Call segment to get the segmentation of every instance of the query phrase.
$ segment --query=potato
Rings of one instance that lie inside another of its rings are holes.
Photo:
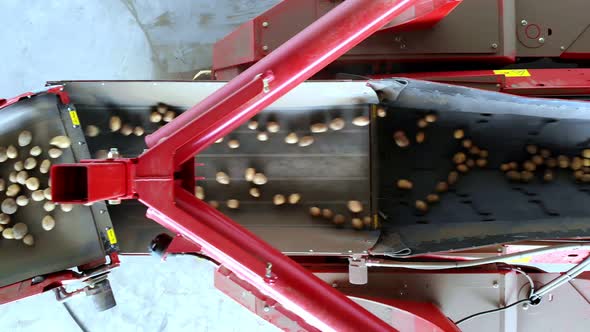
[[[205,195],[203,187],[199,186],[196,186],[195,189],[195,197],[196,197],[201,200],[203,200],[205,197]],[[50,197],[49,199],[51,199]]]
[[[301,147],[306,147],[314,143],[314,138],[311,136],[304,136],[299,140],[298,145]]]
[[[487,166],[487,160],[482,158],[478,159],[477,158],[476,162],[475,162],[478,167],[483,168]]]
[[[12,227],[14,239],[19,240],[23,238],[28,232],[28,226],[25,224],[21,222],[14,224],[14,226]]]
[[[226,204],[228,208],[233,209],[238,209],[240,204],[239,205],[239,201],[235,199],[229,199],[231,200],[227,200]]]
[[[168,111],[163,115],[162,120],[165,122],[170,122],[176,117],[176,113],[173,111]]]
[[[453,137],[458,140],[463,138],[464,136],[464,130],[462,129],[456,129],[453,134]]]
[[[30,177],[25,181],[25,185],[29,190],[34,191],[38,189],[40,184],[38,178],[34,177]]]
[[[222,137],[218,139],[215,141],[215,144],[218,144],[223,142],[224,141],[224,137]]]
[[[359,117],[355,117],[352,121],[352,124],[360,127],[369,125],[370,121],[369,117],[367,116],[357,116]]]
[[[325,208],[323,209],[322,210],[322,216],[327,219],[332,219],[334,215],[333,211],[329,209]]]
[[[30,144],[32,140],[32,133],[29,131],[25,130],[25,131],[20,132],[18,136],[18,145],[22,147],[24,147]]]
[[[45,231],[49,231],[53,229],[55,226],[55,219],[50,215],[45,215],[42,219],[41,223],[42,227]]]
[[[532,155],[536,154],[538,150],[538,147],[535,145],[529,144],[531,145],[527,145],[526,148],[525,148],[528,153]]]
[[[440,199],[439,195],[435,194],[428,194],[426,197],[426,201],[429,203],[436,203],[440,201]]]
[[[55,208],[55,203],[54,203],[50,201],[46,201],[43,205],[43,209],[47,212],[50,212],[54,210]]]
[[[462,146],[467,149],[471,148],[471,147],[473,144],[471,140],[469,139],[465,139],[463,140],[462,141]]]
[[[284,140],[286,144],[296,144],[299,140],[299,139],[296,133],[292,132],[287,135]]]
[[[585,167],[590,167],[590,159],[583,159],[582,161],[582,165]]]
[[[417,127],[420,128],[426,128],[428,126],[428,122],[424,119],[422,118],[417,121]]]
[[[8,159],[14,159],[18,157],[18,151],[16,147],[10,144],[6,150],[6,154]]]
[[[336,225],[343,225],[345,223],[346,219],[346,217],[345,216],[341,214],[338,214],[334,216],[332,220],[332,223]]]
[[[276,133],[280,130],[280,126],[277,122],[273,121],[268,121],[266,127],[268,131],[268,132],[272,133]]]
[[[546,169],[543,176],[543,180],[546,182],[550,182],[554,179],[554,175],[552,171],[550,169]]]
[[[258,122],[256,120],[252,120],[248,122],[247,127],[252,130],[256,130],[258,127]]]
[[[0,225],[5,225],[10,223],[10,217],[9,215],[4,213],[0,213]]]
[[[322,213],[320,208],[314,206],[309,208],[309,212],[312,217],[319,217]]]
[[[51,161],[47,159],[44,159],[40,164],[39,169],[40,173],[45,174],[46,174],[49,172],[51,164]]]
[[[12,228],[7,228],[2,231],[2,236],[6,239],[14,239],[13,231]]]
[[[59,158],[63,153],[63,151],[57,148],[52,148],[48,150],[48,155],[53,159]]]
[[[316,123],[311,125],[310,130],[313,133],[323,133],[327,131],[328,130],[328,126],[326,124],[322,123]]]
[[[158,123],[162,121],[162,114],[156,111],[157,112],[152,112],[150,115],[150,122],[153,123]]]
[[[544,159],[539,155],[535,155],[531,157],[531,161],[536,165],[538,166],[544,164]]]
[[[70,147],[71,145],[71,141],[69,137],[62,135],[58,136],[56,136],[52,138],[49,142],[49,144],[57,147],[61,149],[65,149]]]
[[[18,182],[17,181],[17,174],[19,174],[15,171],[13,171],[9,173],[9,182],[14,183]]]
[[[41,201],[45,198],[42,190],[36,190],[31,193],[31,199],[34,201]]]
[[[397,182],[397,187],[400,189],[409,190],[413,188],[413,183],[410,181],[406,179],[399,179]]]
[[[347,206],[350,211],[354,213],[359,213],[363,211],[363,206],[361,202],[356,200],[351,200],[347,202]]]
[[[550,168],[554,168],[557,167],[558,163],[556,159],[554,158],[549,158],[545,160],[545,165]]]
[[[122,122],[120,117],[118,116],[111,116],[109,120],[109,127],[111,131],[112,132],[116,132],[120,130],[121,128]]]
[[[510,170],[510,168],[509,164],[505,163],[503,163],[502,165],[501,163],[500,170],[504,172],[505,172],[509,170]]]
[[[544,158],[548,158],[552,155],[551,154],[550,150],[546,149],[540,149],[540,155]]]
[[[32,170],[33,169],[37,166],[37,162],[35,158],[31,157],[28,157],[24,162],[24,169],[28,170]]]
[[[266,184],[268,180],[266,176],[264,174],[260,173],[256,173],[253,178],[252,182],[257,185],[262,185]]]
[[[20,185],[18,184],[13,184],[9,186],[8,187],[6,190],[6,196],[9,197],[15,197],[20,193],[21,189]]]
[[[106,159],[108,158],[108,154],[107,150],[101,149],[102,150],[97,150],[95,153],[95,158],[98,159]]]
[[[68,212],[72,211],[73,207],[73,204],[71,204],[63,203],[59,205],[61,210],[64,212]]]
[[[7,154],[7,149],[4,147],[0,147],[0,162],[4,162],[8,159]]]
[[[507,172],[506,175],[507,178],[512,181],[520,181],[521,179],[521,173],[515,170],[511,170]]]
[[[437,183],[435,187],[435,191],[440,192],[438,193],[443,193],[447,191],[448,190],[448,186],[447,182],[441,181]]]
[[[131,125],[127,124],[123,124],[120,130],[120,133],[125,136],[130,136],[133,132],[133,127]]]
[[[457,170],[462,173],[467,173],[469,171],[469,167],[465,164],[459,164],[461,165],[457,165]]]
[[[481,151],[480,148],[474,145],[469,149],[469,153],[475,155],[479,155],[480,151]]]
[[[50,200],[52,199],[51,189],[49,188],[47,188],[43,190],[43,192],[45,199]]]
[[[571,161],[570,168],[575,171],[581,169],[583,166],[583,159],[577,156],[575,157],[573,157]]]
[[[256,173],[255,169],[253,168],[247,168],[245,171],[245,177],[246,181],[251,182],[252,182]]]
[[[268,141],[269,137],[268,138],[268,133],[262,131],[257,133],[256,138],[257,140],[262,142],[267,141]]]
[[[0,178],[0,192],[5,190],[6,184],[4,179]]]
[[[465,165],[469,168],[473,168],[475,165],[475,161],[472,159],[470,158],[466,160]]]
[[[237,149],[240,145],[239,141],[236,139],[230,139],[227,144],[230,149]]]
[[[376,111],[376,113],[378,117],[382,118],[386,117],[387,113],[385,109],[381,107],[378,107]]]
[[[249,189],[249,193],[252,197],[259,198],[261,196],[261,192],[260,192],[259,188],[255,187],[253,187]]]
[[[210,200],[208,203],[210,206],[216,209],[219,208],[219,204],[218,201],[214,200]]]
[[[25,245],[29,246],[33,246],[35,242],[34,238],[32,234],[28,234],[24,236],[22,240]]]
[[[424,120],[429,123],[433,123],[437,121],[437,115],[435,114],[429,114],[424,117]]]
[[[420,144],[424,142],[425,138],[425,133],[422,131],[420,131],[416,133],[416,142]]]
[[[453,185],[458,181],[459,175],[456,171],[452,171],[448,174],[447,181],[449,185]]]
[[[138,137],[144,135],[145,131],[143,127],[139,126],[137,126],[133,128],[133,134]]]
[[[415,205],[416,210],[421,211],[419,212],[424,212],[428,211],[428,207],[427,203],[421,200],[416,200]]]
[[[558,166],[561,168],[568,168],[570,164],[568,156],[560,155],[557,159]]]
[[[162,114],[162,115],[166,113],[169,109],[168,105],[167,105],[163,103],[158,103],[156,107],[156,109],[157,113]]]
[[[410,145],[410,141],[409,140],[403,131],[395,131],[393,137],[396,144],[397,145],[402,148],[408,147]]]
[[[525,170],[521,172],[521,181],[526,183],[532,181],[534,177],[534,174],[530,171]]]
[[[99,135],[100,133],[100,128],[94,125],[87,125],[85,131],[85,135],[88,137],[95,137]]]
[[[273,204],[279,206],[279,205],[283,205],[286,201],[286,199],[284,195],[280,194],[277,194],[273,196]]]
[[[370,216],[366,216],[364,217],[363,218],[363,223],[365,227],[372,227],[373,223],[373,221],[371,217]]]
[[[216,180],[218,183],[226,185],[230,183],[230,177],[225,172],[221,172],[221,171],[216,173]]]
[[[584,149],[582,152],[582,156],[585,158],[590,159],[590,149]]]
[[[465,153],[461,152],[459,152],[455,154],[452,159],[455,164],[461,164],[465,162],[467,158],[466,157]]]
[[[517,162],[512,162],[508,163],[508,164],[510,168],[510,169],[515,170],[517,170],[519,167]]]
[[[364,224],[362,219],[360,218],[356,218],[356,217],[351,219],[351,223],[352,227],[356,230],[361,230],[364,228]]]
[[[301,199],[301,195],[298,193],[293,193],[288,196],[288,203],[293,205],[299,203]]]
[[[29,198],[28,197],[24,195],[21,195],[16,198],[16,204],[19,206],[24,206],[28,205],[29,202]]]
[[[332,130],[337,131],[341,130],[345,127],[345,123],[346,124],[344,119],[338,117],[333,119],[332,119],[329,124],[329,128]]]
[[[488,150],[480,150],[479,156],[481,157],[479,158],[488,158],[489,154]]]
[[[22,161],[16,161],[13,166],[14,170],[18,172],[23,170],[24,168],[24,162]]]

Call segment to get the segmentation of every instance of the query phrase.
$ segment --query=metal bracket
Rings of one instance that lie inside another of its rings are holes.
[[[349,283],[357,285],[363,285],[368,283],[368,270],[365,257],[361,256],[356,256],[356,255],[349,258]]]

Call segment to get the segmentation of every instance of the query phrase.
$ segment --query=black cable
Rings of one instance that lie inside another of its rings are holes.
[[[71,317],[75,324],[79,327],[82,332],[88,332],[88,330],[84,323],[83,323],[73,311],[69,305],[65,300],[63,303],[63,304],[66,310]]]
[[[455,322],[456,326],[466,321],[475,317],[483,315],[501,311],[505,310],[524,302],[529,302],[530,304],[530,299],[526,298],[528,299],[523,299],[506,306],[499,308],[489,310],[476,313],[461,319]]]

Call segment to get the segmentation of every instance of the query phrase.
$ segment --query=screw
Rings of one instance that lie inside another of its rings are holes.
[[[335,282],[333,282],[332,285],[333,288],[337,288],[338,286],[339,285]]]
[[[110,148],[110,149],[107,155],[107,158],[112,159],[120,157],[120,155],[117,148]]]
[[[399,48],[401,49],[405,49],[406,48],[406,44],[402,44],[404,43],[400,44]]]
[[[495,288],[499,288],[499,283],[497,281],[493,281],[492,287]]]
[[[271,278],[272,276],[272,263],[268,262],[266,268],[266,272],[265,277],[267,278]]]
[[[565,47],[564,46],[560,46],[560,50],[563,51],[565,50]]]
[[[263,309],[264,312],[269,312],[270,311],[270,307],[267,305],[265,305]]]
[[[529,308],[529,303],[525,303],[527,302],[523,303],[522,308],[524,310],[528,310]]]
[[[106,211],[103,209],[99,210],[100,215],[101,214],[104,214]]]
[[[262,48],[263,51],[268,51],[269,47],[266,45],[265,44]]]
[[[539,43],[543,44],[545,41],[546,40],[542,37],[541,36],[538,40]]]
[[[395,36],[394,39],[394,41],[399,43],[399,42],[403,41],[402,40],[400,36]]]
[[[309,252],[312,253],[315,251],[313,249],[309,249]]]
[[[265,21],[265,22],[262,23],[262,26],[266,28],[267,27],[269,26],[269,23]]]
[[[496,43],[492,43],[491,46],[492,49],[497,49],[498,48],[498,44]]]
[[[527,26],[528,24],[528,22],[527,21],[523,19],[522,21],[521,19],[521,25],[523,26]]]
[[[82,141],[78,141],[78,145],[83,145],[86,144]]]

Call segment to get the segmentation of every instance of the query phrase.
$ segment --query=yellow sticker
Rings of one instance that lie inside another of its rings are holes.
[[[75,126],[79,126],[80,124],[80,122],[77,113],[75,109],[71,110],[69,112],[70,118],[71,116],[72,124]]]
[[[107,230],[107,233],[108,239],[111,245],[115,245],[117,243],[117,239],[113,228],[111,228]]]
[[[532,257],[533,256],[525,256],[527,257],[516,258],[511,260],[505,261],[508,263],[527,263],[531,261]]]
[[[506,77],[529,77],[531,76],[528,70],[526,69],[509,69],[505,70],[493,70],[494,74],[500,75],[502,74]]]

